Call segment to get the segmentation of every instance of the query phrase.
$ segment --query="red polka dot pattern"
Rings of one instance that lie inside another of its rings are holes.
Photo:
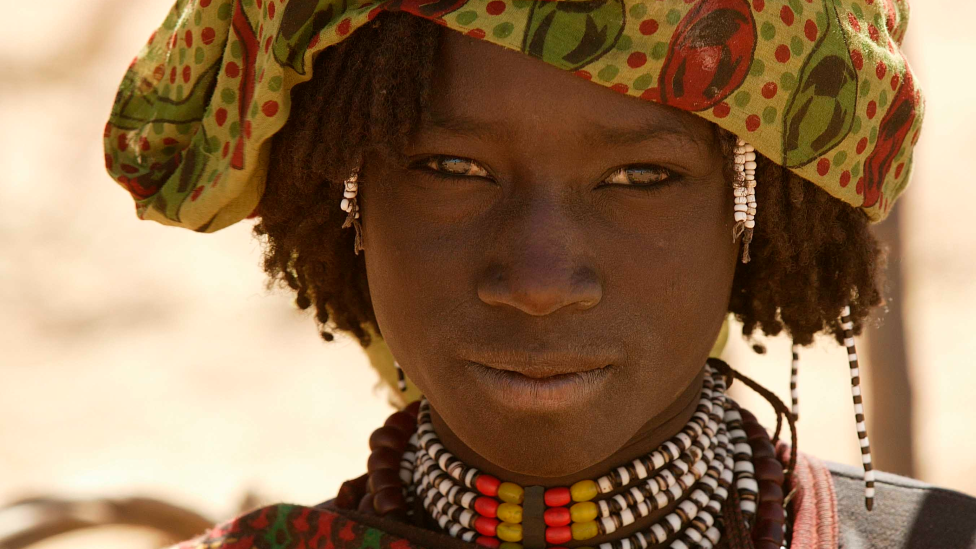
[[[652,19],[648,19],[641,22],[639,26],[639,32],[644,35],[647,36],[654,34],[658,30],[659,26],[656,20]]]
[[[396,8],[473,37],[520,52],[541,18],[549,16],[535,46],[545,52],[541,59],[614,92],[683,109],[748,138],[760,152],[787,164],[790,169],[854,206],[862,207],[873,221],[884,216],[906,181],[921,120],[921,97],[897,44],[904,37],[904,0],[794,0],[779,2],[764,0],[622,0],[618,3],[579,3],[574,10],[552,10],[549,1],[531,8],[515,0],[449,0],[437,3],[403,0]],[[308,75],[310,56],[346,38],[393,4],[353,0],[323,19],[324,10],[339,4],[312,2],[308,11],[286,9],[288,0],[186,0],[150,38],[145,52],[134,59],[120,95],[134,100],[118,104],[105,128],[105,168],[134,195],[139,216],[212,232],[234,221],[235,215],[217,215],[223,203],[234,202],[238,211],[256,211],[256,205],[234,200],[257,200],[257,192],[248,192],[264,162],[260,150],[289,117],[291,87]],[[185,124],[128,108],[161,99],[206,113],[187,115]],[[169,180],[170,169],[190,157],[190,149],[214,159],[190,181]],[[804,114],[798,105],[837,116],[828,128]],[[595,42],[581,48],[579,30],[595,23],[601,32]],[[326,22],[317,33],[280,33],[283,24],[302,29],[313,20]],[[706,46],[692,38],[722,28],[722,41]],[[785,128],[801,129],[795,145],[803,151],[788,150]],[[166,212],[144,207],[155,194],[161,194]],[[849,69],[816,67],[828,55]],[[848,75],[840,83],[819,81],[826,73]],[[220,182],[220,194],[206,191]],[[142,131],[130,130],[135,119]],[[796,154],[806,155],[790,165]]]
[[[753,114],[748,116],[746,120],[746,127],[748,131],[752,132],[759,128],[761,121],[758,115]]]
[[[780,17],[783,23],[788,26],[792,26],[795,20],[795,16],[793,11],[788,5],[783,5],[780,12]]]
[[[777,46],[775,53],[775,59],[781,63],[785,63],[789,61],[791,57],[791,53],[789,47],[784,44]]]

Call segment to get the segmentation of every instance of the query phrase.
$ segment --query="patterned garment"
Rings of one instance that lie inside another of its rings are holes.
[[[169,548],[172,549],[416,549],[420,547],[406,540],[356,522],[329,511],[288,504],[278,504],[257,509],[219,525],[202,535]]]
[[[240,220],[254,212],[263,191],[271,138],[283,126],[290,112],[290,89],[311,77],[314,54],[340,41],[384,11],[400,11],[427,18],[453,30],[521,52],[623,94],[693,112],[751,142],[759,152],[866,213],[872,221],[882,220],[909,180],[923,113],[923,99],[899,46],[907,26],[908,6],[901,0],[178,0],[163,24],[132,63],[120,87],[105,135],[105,160],[110,174],[134,196],[139,217],[210,233]]]

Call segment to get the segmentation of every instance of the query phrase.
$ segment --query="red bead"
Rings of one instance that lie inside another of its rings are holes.
[[[550,527],[546,529],[545,538],[546,536],[546,542],[550,544],[559,544],[568,542],[572,540],[572,532],[570,526],[563,526],[559,527]]]
[[[373,494],[373,508],[377,515],[381,517],[394,512],[401,511],[405,513],[407,506],[403,496],[401,487],[389,487]]]
[[[782,504],[784,496],[781,486],[773,481],[759,479],[759,502],[771,501],[775,501]]]
[[[389,448],[378,448],[370,453],[367,463],[367,472],[372,473],[381,469],[388,469],[399,470],[400,462],[403,454]]]
[[[753,451],[753,460],[756,460],[764,458],[771,458],[775,459],[774,449],[771,443],[767,440],[762,440],[754,439],[748,441]]]
[[[552,527],[565,526],[571,523],[571,517],[569,509],[565,507],[554,507],[546,510],[544,513],[544,520],[546,525]]]
[[[376,429],[369,438],[369,444],[370,450],[375,450],[378,448],[390,448],[400,454],[404,452],[410,435],[402,432],[398,428],[387,426]]]
[[[481,546],[496,549],[500,546],[501,542],[499,539],[493,537],[481,536],[475,539],[475,544]]]
[[[568,505],[571,501],[571,496],[569,488],[565,487],[560,487],[556,488],[551,488],[545,491],[544,496],[545,504],[549,507],[562,507]]]
[[[497,500],[488,497],[480,496],[474,502],[474,508],[475,512],[482,516],[490,518],[496,518],[499,504]]]
[[[769,480],[781,485],[784,481],[784,476],[783,465],[778,459],[772,458],[754,459],[755,476],[759,480]]]
[[[403,411],[415,417],[419,414],[420,400],[411,403],[405,407]]]
[[[409,437],[417,430],[417,422],[416,417],[404,412],[397,412],[393,414],[385,421],[384,426],[393,427],[401,431]]]
[[[500,480],[490,475],[482,474],[475,480],[475,487],[481,494],[492,497],[497,496],[499,487],[501,483]]]
[[[743,424],[743,429],[747,436],[747,439],[751,440],[756,439],[767,440],[769,439],[769,435],[763,427],[757,423],[748,422]]]
[[[474,521],[475,530],[482,535],[492,537],[496,536],[496,532],[499,522],[497,519],[486,517],[479,517]]]
[[[403,484],[398,471],[393,469],[380,469],[369,474],[368,485],[369,492],[376,493],[387,488],[392,488],[401,489]]]

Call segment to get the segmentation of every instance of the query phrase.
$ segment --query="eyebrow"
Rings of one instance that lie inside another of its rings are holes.
[[[655,140],[680,140],[702,148],[708,145],[692,132],[688,131],[677,121],[664,118],[655,120],[644,120],[635,127],[625,129],[595,123],[585,129],[585,135],[594,138],[607,145],[616,146],[632,145]],[[421,126],[421,131],[428,129],[439,129],[455,134],[474,137],[486,141],[502,141],[508,138],[506,128],[497,122],[475,118],[457,114],[432,112],[425,119]]]

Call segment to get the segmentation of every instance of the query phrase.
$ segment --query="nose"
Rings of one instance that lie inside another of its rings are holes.
[[[557,206],[550,204],[521,209],[496,234],[495,253],[483,272],[478,283],[478,296],[484,303],[494,306],[508,306],[533,316],[544,316],[568,307],[578,310],[587,310],[597,305],[602,297],[602,286],[597,273],[588,260],[582,235],[586,230],[579,221],[575,221]]]

